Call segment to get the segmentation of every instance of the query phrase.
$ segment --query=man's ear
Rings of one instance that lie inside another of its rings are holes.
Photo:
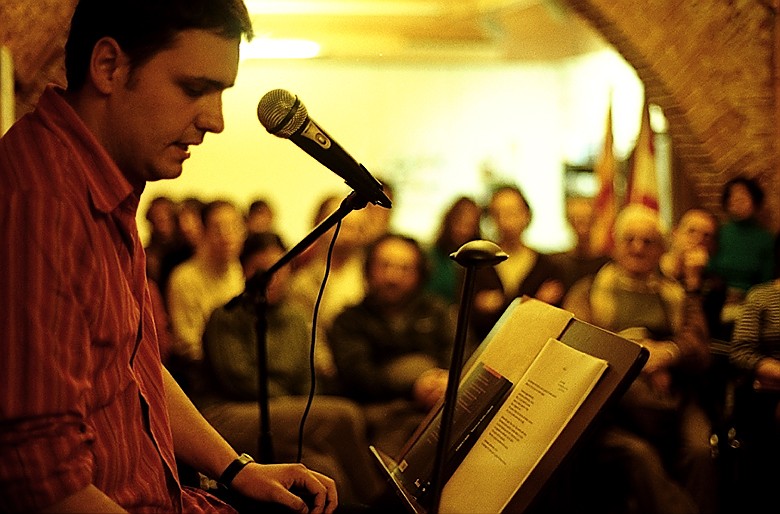
[[[111,93],[118,85],[124,86],[129,68],[129,60],[115,39],[108,37],[104,37],[97,41],[93,48],[90,62],[89,73],[89,78],[93,85],[100,93],[107,94]]]

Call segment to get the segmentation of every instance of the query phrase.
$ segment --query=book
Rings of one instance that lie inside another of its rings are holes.
[[[511,382],[491,368],[480,362],[464,381],[460,384],[447,456],[443,465],[447,475],[451,474],[458,466],[493,416],[512,386]],[[433,477],[434,465],[439,442],[442,412],[440,407],[434,416],[428,416],[416,433],[393,472],[397,480],[403,483],[420,504],[427,504]]]
[[[607,361],[561,342],[557,337],[564,333],[573,319],[572,314],[535,300],[519,299],[511,305],[465,366],[460,383],[448,449],[444,458],[444,475],[448,479],[442,491],[439,507],[440,513],[495,513],[503,510],[556,440],[608,368]],[[429,497],[442,411],[441,403],[426,419],[407,443],[399,456],[391,462],[388,470],[394,483],[401,489],[402,496],[413,499],[412,511],[421,512],[431,507]]]
[[[571,347],[554,338],[550,338],[511,391],[473,446],[443,488],[439,513],[492,513],[501,512],[554,442],[585,399],[608,366],[606,361]],[[510,476],[511,480],[495,478]]]

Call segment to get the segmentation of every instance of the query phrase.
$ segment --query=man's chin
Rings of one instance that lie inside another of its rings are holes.
[[[148,179],[149,182],[153,182],[163,180],[168,180],[177,178],[182,175],[183,169],[181,165],[176,166],[172,166],[162,169],[158,169],[151,173]]]

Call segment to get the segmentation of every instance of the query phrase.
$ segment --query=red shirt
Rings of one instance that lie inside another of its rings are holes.
[[[135,221],[139,195],[77,115],[54,88],[46,89],[35,112],[24,116],[0,141],[0,367],[0,510],[26,511],[50,505],[92,484],[128,510],[138,512],[198,511],[218,502],[201,491],[181,490],[176,471],[151,299],[145,276],[145,258]]]

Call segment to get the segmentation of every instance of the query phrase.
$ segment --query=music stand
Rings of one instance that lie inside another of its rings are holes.
[[[505,507],[501,512],[517,514],[526,512],[555,473],[594,425],[601,413],[619,399],[628,387],[639,374],[650,353],[645,347],[600,328],[572,317],[560,326],[556,319],[567,312],[556,307],[546,306],[549,313],[542,314],[538,319],[527,319],[530,325],[544,327],[541,336],[556,338],[569,346],[607,361],[608,367],[590,393]],[[411,514],[427,514],[426,505],[421,505],[396,472],[400,469],[399,463],[375,447],[369,447],[396,496]],[[511,477],[497,475],[496,480],[511,480]],[[524,301],[544,303],[524,297]]]
[[[482,240],[477,240],[466,243],[449,256],[466,270],[459,311],[455,339],[451,359],[439,433],[439,437],[433,471],[432,492],[432,513],[437,514],[443,486],[446,481],[444,461],[449,446],[450,434],[453,422],[468,330],[468,322],[473,301],[473,296],[476,273],[478,268],[494,266],[508,258],[507,254],[493,242]]]

